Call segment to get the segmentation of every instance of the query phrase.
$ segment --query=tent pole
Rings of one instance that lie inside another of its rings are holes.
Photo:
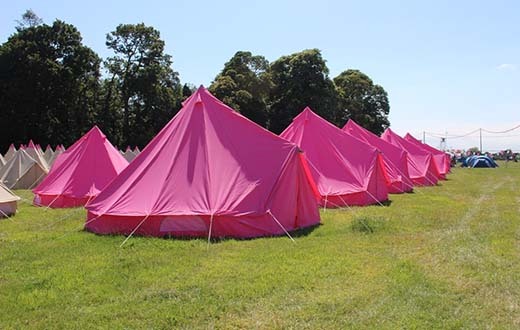
[[[209,251],[209,246],[210,246],[212,230],[214,214],[212,212],[210,219],[210,224],[208,234],[208,243],[207,247]]]

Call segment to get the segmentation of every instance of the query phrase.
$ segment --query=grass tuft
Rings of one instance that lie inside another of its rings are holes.
[[[388,221],[385,218],[377,216],[356,216],[352,221],[351,228],[353,232],[358,232],[367,234],[371,234],[377,231],[383,230],[386,226]]]

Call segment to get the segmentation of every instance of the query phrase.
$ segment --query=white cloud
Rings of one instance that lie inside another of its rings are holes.
[[[518,67],[516,64],[506,63],[504,63],[497,66],[496,69],[500,71],[516,71]]]

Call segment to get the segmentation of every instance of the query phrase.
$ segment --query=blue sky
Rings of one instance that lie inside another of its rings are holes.
[[[40,1],[18,0],[4,3],[0,12],[0,42],[4,42],[14,31],[15,22],[26,9],[31,8],[48,24],[57,18],[75,25],[83,35],[84,43],[103,57],[111,56],[105,45],[105,36],[120,23],[145,23],[158,29],[166,43],[166,51],[173,56],[173,68],[180,73],[182,82],[209,85],[228,59],[238,50],[247,50],[273,61],[279,57],[309,48],[319,48],[326,60],[332,77],[349,68],[360,69],[388,91],[391,105],[390,121],[393,129],[400,134],[408,132],[422,138],[422,131],[455,135],[462,134],[480,127],[498,131],[507,129],[520,124],[520,54],[518,14],[520,10],[520,1],[363,1],[301,1],[266,0],[249,3],[245,1],[142,1]],[[498,149],[510,147],[520,150],[520,129],[503,135],[484,133],[483,144],[485,149]],[[448,146],[462,148],[478,145],[478,134],[466,138],[448,139]],[[435,146],[439,145],[439,138],[427,135],[427,142]]]

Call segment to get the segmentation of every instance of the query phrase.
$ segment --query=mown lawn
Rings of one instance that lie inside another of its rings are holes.
[[[0,220],[0,328],[78,329],[97,328],[117,329],[128,328],[310,328],[520,328],[520,166],[515,163],[497,169],[454,169],[448,180],[436,187],[418,188],[414,194],[391,195],[392,203],[387,206],[322,211],[322,225],[296,237],[294,243],[286,237],[266,238],[242,241],[228,240],[208,244],[205,240],[182,240],[132,237],[122,248],[123,236],[98,236],[81,230],[86,213],[82,210],[47,210],[20,203],[19,213],[11,219]],[[27,201],[33,197],[29,191],[18,191]]]

